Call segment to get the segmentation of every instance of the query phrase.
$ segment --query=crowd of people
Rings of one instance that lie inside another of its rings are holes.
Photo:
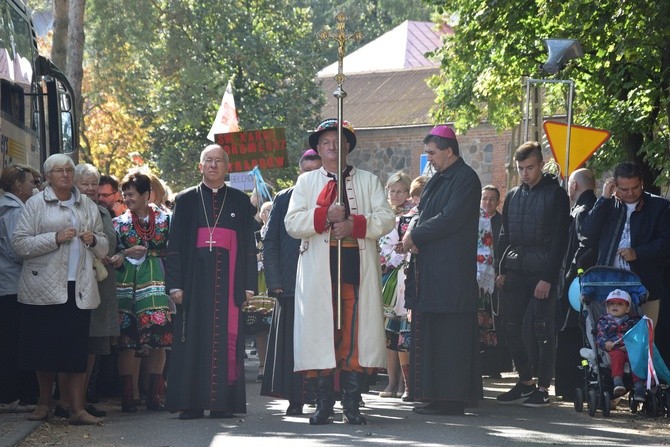
[[[27,411],[29,420],[45,420],[52,415],[68,418],[71,424],[100,424],[104,415],[87,392],[103,357],[113,352],[122,411],[132,413],[144,404],[147,410],[179,412],[179,419],[228,418],[246,412],[245,335],[254,335],[260,361],[261,395],[288,400],[287,415],[302,415],[306,403],[317,404],[309,424],[324,425],[333,418],[335,401],[341,399],[344,421],[357,425],[368,422],[359,407],[372,377],[384,369],[389,383],[378,396],[416,402],[415,413],[427,415],[459,415],[483,398],[482,374],[495,378],[514,368],[519,377],[515,387],[497,397],[498,403],[542,407],[550,404],[549,387],[555,379],[556,395],[570,400],[579,382],[576,372],[582,340],[577,312],[567,304],[567,289],[579,270],[598,264],[636,272],[651,293],[643,311],[657,324],[665,287],[664,263],[670,256],[670,211],[668,201],[644,191],[642,171],[633,162],[620,163],[597,199],[595,176],[586,168],[573,172],[564,190],[554,175],[545,172],[541,146],[529,140],[513,154],[521,185],[508,191],[500,213],[501,193],[494,185],[482,185],[477,174],[461,157],[456,133],[446,125],[435,126],[422,141],[433,174],[412,179],[404,172],[391,173],[384,188],[376,175],[346,163],[357,142],[354,128],[343,120],[340,143],[337,119],[322,121],[309,136],[310,148],[301,156],[296,184],[264,202],[227,185],[229,155],[216,143],[203,148],[198,165],[202,181],[174,196],[155,174],[133,169],[121,181],[57,153],[44,162],[45,183],[38,171],[22,165],[7,166],[0,177],[0,316],[0,402],[7,411]],[[621,346],[606,333],[618,334],[638,319],[628,316],[625,291],[608,298],[599,344],[613,355],[614,396],[626,394],[621,377]],[[271,318],[249,330],[248,304],[261,296],[275,299]],[[636,377],[635,397],[639,399],[641,383]],[[339,173],[339,156],[346,168]]]

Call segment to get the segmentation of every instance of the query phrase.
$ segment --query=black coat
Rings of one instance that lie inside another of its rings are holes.
[[[296,272],[299,253],[300,241],[289,236],[284,225],[284,219],[293,190],[292,188],[278,192],[274,200],[268,223],[268,228],[263,241],[263,253],[265,276],[268,291],[272,292],[274,289],[281,288],[284,292],[277,298],[292,298],[295,292]]]
[[[419,218],[416,227],[411,230],[411,238],[419,249],[419,253],[416,257],[416,271],[418,275],[418,293],[414,301],[410,300],[408,307],[423,312],[448,313],[460,313],[475,312],[477,308],[478,289],[476,271],[477,246],[481,191],[481,183],[475,171],[460,158],[456,162],[440,173],[435,174],[425,186],[419,206]]]
[[[165,260],[165,282],[167,295],[173,289],[182,289],[184,293],[183,306],[187,307],[193,296],[192,290],[197,288],[201,266],[196,251],[196,243],[199,225],[204,223],[200,193],[203,184],[187,189],[178,194],[175,200],[175,209],[170,227],[170,232]],[[222,215],[218,226],[235,229],[239,234],[236,260],[234,298],[235,302],[239,307],[246,299],[246,290],[257,290],[257,278],[256,249],[252,231],[255,211],[246,194],[234,188],[228,187],[226,205],[235,211]]]
[[[595,252],[584,232],[583,226],[588,214],[596,202],[596,197],[593,190],[586,190],[579,196],[570,213],[571,217],[567,249],[563,262],[558,284],[558,304],[557,321],[559,328],[567,324],[575,326],[578,322],[578,314],[571,308],[567,295],[569,286],[577,275],[579,269],[585,270],[595,264]]]

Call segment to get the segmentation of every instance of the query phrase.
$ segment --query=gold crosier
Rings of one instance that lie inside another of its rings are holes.
[[[343,70],[343,60],[345,56],[345,45],[348,40],[359,41],[362,39],[362,33],[357,31],[347,36],[345,29],[346,15],[340,12],[336,17],[337,23],[336,28],[337,32],[332,35],[328,29],[322,30],[319,34],[319,39],[323,41],[330,39],[334,39],[338,45],[338,72],[334,78],[338,84],[338,89],[332,94],[338,99],[338,114],[337,118],[338,122],[338,151],[337,200],[336,204],[340,206],[344,206],[343,199],[344,183],[342,175],[344,170],[343,161],[343,101],[347,94],[342,88],[345,78]],[[337,308],[338,312],[337,325],[337,329],[341,329],[341,319],[342,307],[341,303],[342,289],[341,283],[342,273],[342,242],[339,238],[337,241]]]

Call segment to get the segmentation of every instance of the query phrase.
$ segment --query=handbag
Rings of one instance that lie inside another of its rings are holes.
[[[108,272],[106,267],[100,260],[100,259],[94,256],[93,259],[93,269],[95,273],[96,281],[100,282],[106,279],[108,275]]]

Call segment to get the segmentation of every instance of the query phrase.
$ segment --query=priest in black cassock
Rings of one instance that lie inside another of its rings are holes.
[[[247,195],[236,189],[226,186],[224,181],[229,165],[228,156],[221,146],[214,144],[206,147],[201,153],[199,167],[202,177],[201,183],[182,192],[176,197],[165,261],[166,290],[178,307],[174,323],[174,335],[168,377],[167,409],[174,412],[180,411],[179,419],[194,419],[204,416],[204,410],[210,410],[210,417],[219,418],[234,417],[234,413],[246,413],[244,365],[244,337],[242,333],[242,303],[253,296],[257,286],[256,248],[253,231],[253,218],[255,211]]]

